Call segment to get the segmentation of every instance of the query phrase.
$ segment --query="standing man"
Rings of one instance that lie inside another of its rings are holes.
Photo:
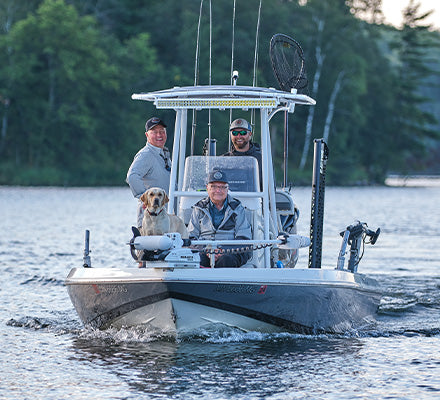
[[[252,142],[252,126],[244,119],[240,118],[235,120],[231,123],[229,128],[232,145],[231,150],[223,155],[226,156],[252,156],[256,158],[258,162],[259,171],[260,187],[262,187],[262,159],[261,148],[259,144]]]
[[[126,181],[129,185],[134,196],[139,199],[142,194],[148,189],[152,187],[159,187],[165,190],[168,195],[169,189],[171,165],[170,152],[165,146],[167,138],[166,125],[159,117],[153,117],[148,120],[145,125],[147,142],[145,146],[136,154],[132,163],[127,173]],[[143,207],[143,203],[139,200],[138,206],[137,219],[138,228],[142,226],[142,220],[144,211]]]
[[[251,227],[245,215],[245,211],[239,200],[235,199],[228,195],[228,182],[224,173],[219,170],[213,170],[208,177],[208,182],[206,186],[208,195],[209,196],[199,201],[194,205],[188,229],[190,239],[211,240],[231,240],[238,239],[247,240],[251,239]],[[215,254],[215,267],[239,267],[246,263],[251,255],[250,251],[229,253],[223,251],[228,248],[234,248],[234,246],[224,246],[220,254]],[[210,266],[210,259],[206,253],[200,253],[201,265],[208,267]]]

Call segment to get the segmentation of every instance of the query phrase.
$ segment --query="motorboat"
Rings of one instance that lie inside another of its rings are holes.
[[[322,244],[326,166],[328,158],[328,147],[323,139],[315,139],[314,146],[310,235],[297,234],[296,222],[299,213],[291,190],[284,181],[283,187],[276,188],[273,166],[270,122],[277,112],[294,113],[296,106],[314,106],[315,100],[293,88],[289,90],[237,85],[235,70],[230,85],[197,85],[144,93],[134,93],[131,99],[152,102],[157,110],[175,110],[168,212],[178,215],[188,225],[192,206],[206,195],[206,177],[211,170],[220,169],[229,176],[229,194],[243,203],[252,231],[251,240],[218,241],[182,239],[178,233],[172,232],[159,236],[141,236],[135,228],[133,236],[127,243],[134,260],[132,265],[118,265],[108,268],[92,268],[89,252],[89,230],[86,234],[83,266],[71,270],[65,282],[69,296],[83,324],[97,329],[136,327],[155,333],[175,336],[187,334],[203,329],[219,329],[223,327],[259,332],[338,333],[370,326],[374,322],[381,296],[380,287],[376,281],[357,271],[365,243],[375,244],[381,230],[371,231],[365,223],[357,221],[341,232],[342,242],[337,265],[322,267]],[[202,111],[209,112],[252,112],[259,117],[262,156],[261,167],[253,156],[220,156],[216,154],[216,141],[209,129],[202,156],[194,154],[193,135],[188,114]],[[252,249],[252,257],[240,268],[201,268],[199,250],[208,251],[213,261],[216,248],[234,244],[237,252]],[[298,262],[298,253],[302,248],[309,252],[308,262]],[[121,251],[128,251],[127,246],[121,243]],[[191,138],[191,150],[186,148]]]
[[[381,295],[378,283],[357,271],[361,246],[367,238],[375,242],[380,231],[373,232],[363,223],[350,224],[343,233],[342,243],[337,265],[332,268],[321,268],[323,210],[325,184],[326,146],[324,140],[315,140],[315,154],[312,189],[312,223],[309,237],[296,234],[295,220],[298,214],[292,193],[286,188],[276,189],[274,183],[269,122],[274,113],[282,110],[293,111],[296,104],[313,105],[315,100],[305,95],[264,88],[234,86],[176,87],[168,90],[133,95],[133,99],[152,101],[156,107],[176,110],[168,212],[177,214],[188,224],[192,205],[206,196],[205,181],[208,171],[219,168],[231,174],[229,193],[243,204],[252,227],[253,239],[248,241],[233,241],[234,245],[253,246],[253,256],[242,268],[201,268],[197,251],[187,246],[177,232],[157,237],[135,236],[129,242],[132,252],[146,250],[154,253],[152,258],[144,261],[145,268],[138,268],[138,259],[131,266],[108,268],[90,268],[88,237],[85,245],[84,267],[72,268],[66,280],[66,286],[74,307],[85,325],[97,328],[141,326],[148,330],[173,335],[216,326],[227,326],[249,331],[271,332],[290,331],[305,333],[328,332],[341,332],[367,326],[374,321]],[[227,157],[212,155],[186,155],[187,112],[195,108],[199,109],[254,108],[260,112],[262,149],[262,186],[260,186],[258,164],[255,158],[243,156]],[[197,240],[191,244],[213,249],[223,245],[231,245],[230,241],[209,241]],[[309,265],[296,265],[298,249],[309,247]],[[344,262],[350,244],[350,261]]]

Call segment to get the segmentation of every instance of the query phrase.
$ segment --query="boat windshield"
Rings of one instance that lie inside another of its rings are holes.
[[[259,181],[258,164],[256,158],[249,156],[190,156],[186,158],[184,179],[182,191],[206,191],[207,176],[211,172],[217,169],[222,171],[227,177],[230,191],[241,192],[255,192],[259,191]]]

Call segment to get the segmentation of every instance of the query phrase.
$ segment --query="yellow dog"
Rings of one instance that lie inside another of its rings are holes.
[[[188,231],[183,221],[177,216],[173,214],[168,214],[165,209],[165,205],[170,201],[166,193],[163,189],[154,186],[143,193],[140,198],[145,207],[144,216],[143,216],[141,233],[145,236],[158,235],[163,235],[164,233],[175,232],[180,233],[182,238],[188,238]]]

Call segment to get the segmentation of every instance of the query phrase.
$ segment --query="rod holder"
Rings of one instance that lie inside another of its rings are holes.
[[[91,268],[91,261],[89,245],[90,239],[90,232],[89,230],[85,230],[85,243],[84,252],[83,263],[83,267],[87,268]]]
[[[206,138],[205,141],[203,149],[203,155],[208,156],[216,156],[216,144],[217,140],[216,139],[212,139]]]

